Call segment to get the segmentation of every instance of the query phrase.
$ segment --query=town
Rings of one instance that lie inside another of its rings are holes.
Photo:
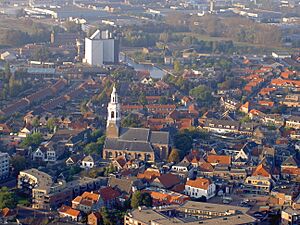
[[[2,0],[0,7],[0,224],[47,225],[169,225],[173,224],[236,225],[300,225],[300,0],[265,1],[223,0],[77,0],[70,1],[54,0]]]

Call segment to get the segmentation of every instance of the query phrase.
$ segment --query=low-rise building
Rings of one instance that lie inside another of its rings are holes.
[[[272,185],[273,182],[272,182],[271,178],[266,177],[258,175],[259,176],[251,176],[247,177],[244,183],[244,191],[247,193],[259,194],[264,195],[269,195]]]
[[[248,208],[241,207],[228,205],[214,204],[202,202],[187,201],[187,202],[180,206],[160,207],[153,209],[148,209],[142,208],[134,210],[126,214],[124,218],[124,225],[170,225],[174,224],[183,225],[197,225],[201,224],[212,225],[218,224],[227,225],[252,225],[257,224],[256,218],[247,215]],[[182,217],[178,217],[179,214]]]
[[[71,207],[64,205],[62,206],[58,209],[59,217],[62,218],[66,218],[71,220],[72,221],[76,221],[76,222],[80,221],[82,217],[80,211],[75,209],[72,209]]]
[[[204,178],[197,178],[194,180],[188,180],[185,185],[185,193],[189,196],[193,198],[200,198],[204,196],[207,199],[209,199],[215,195],[216,190],[216,186],[210,179]]]

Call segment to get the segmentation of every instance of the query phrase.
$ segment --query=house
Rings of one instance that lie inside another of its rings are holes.
[[[28,124],[26,124],[20,131],[18,134],[19,137],[24,138],[33,133],[35,129],[34,128],[32,125]]]
[[[263,164],[259,164],[261,165],[258,165],[255,169],[252,174],[252,176],[260,176],[268,178],[272,178],[272,176],[269,170],[269,168],[268,168]]]
[[[117,190],[116,190],[111,187],[103,187],[105,188],[101,188],[98,192],[100,195],[101,200],[102,198],[103,203],[106,208],[112,208],[116,205],[117,201],[117,198],[121,196],[121,193]]]
[[[286,121],[286,127],[288,127],[296,129],[300,129],[300,116],[291,116],[287,118]]]
[[[16,215],[16,211],[8,208],[2,208],[4,209],[0,210],[0,223],[3,222],[5,223],[3,224],[8,224],[8,221],[12,221],[15,220]]]
[[[76,209],[85,213],[88,213],[92,211],[96,211],[100,209],[103,205],[103,201],[100,197],[100,194],[92,192],[84,192],[81,196],[77,196],[76,198],[72,200],[72,208],[75,209]]]
[[[101,220],[101,214],[98,212],[93,212],[88,215],[87,224],[90,225],[100,225],[101,223],[100,224]]]
[[[79,210],[73,209],[71,207],[65,205],[61,206],[58,210],[59,216],[61,218],[66,218],[76,222],[81,221],[82,218],[81,213]]]
[[[188,178],[186,177],[192,178],[194,170],[195,167],[190,163],[188,162],[180,162],[172,166],[171,171],[173,173],[178,175],[183,178]]]
[[[81,164],[80,167],[86,169],[90,169],[94,167],[95,166],[95,162],[93,157],[90,155],[89,155],[85,157],[81,160]]]
[[[287,178],[299,178],[300,174],[300,164],[297,160],[297,159],[292,156],[291,156],[285,160],[281,165],[281,175],[284,179]]]
[[[209,154],[207,157],[206,161],[212,165],[215,166],[215,165],[219,165],[230,166],[231,164],[231,156],[227,155],[219,155]]]
[[[114,189],[119,191],[124,195],[129,196],[135,191],[144,188],[145,184],[141,180],[134,177],[118,178],[111,176],[108,181],[108,186],[113,188]]]
[[[154,179],[150,184],[152,187],[156,187],[166,189],[170,189],[177,185],[181,183],[181,179],[177,175],[169,173],[165,174],[163,174],[160,176]]]
[[[83,158],[79,155],[73,155],[69,157],[65,162],[67,166],[72,166],[76,165],[80,163],[80,159]]]
[[[7,51],[3,53],[0,55],[1,60],[8,61],[13,61],[17,59],[16,55],[14,53]]]
[[[203,128],[211,132],[222,133],[238,133],[240,125],[238,121],[227,120],[211,119],[206,119]]]
[[[216,191],[216,186],[210,179],[204,178],[197,178],[194,180],[187,180],[186,184],[185,185],[185,194],[193,198],[200,198],[203,196],[207,199],[209,199],[213,197],[215,195]]]
[[[153,206],[173,205],[181,205],[185,203],[186,201],[190,200],[190,197],[186,196],[187,195],[181,194],[176,192],[163,189],[154,189],[148,188],[142,191],[144,193],[148,193],[151,195],[153,202]]]

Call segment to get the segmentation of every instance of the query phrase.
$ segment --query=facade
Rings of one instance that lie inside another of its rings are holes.
[[[246,178],[244,185],[244,191],[248,193],[258,194],[265,195],[269,195],[272,185],[272,181],[270,178],[258,175],[259,176],[250,176]]]
[[[88,63],[89,65],[96,66],[101,66],[106,63],[116,63],[120,60],[118,59],[119,49],[119,44],[118,40],[114,39],[111,34],[107,31],[102,32],[98,30],[89,38],[85,38],[85,57],[84,62]]]
[[[106,183],[106,179],[100,178],[96,178],[94,179],[85,177],[78,180],[67,182],[63,180],[59,180],[58,182],[54,182],[51,176],[47,174],[36,169],[28,169],[30,170],[21,171],[18,176],[18,189],[20,189],[25,193],[31,195],[32,201],[32,208],[39,209],[54,209],[59,207],[66,202],[71,202],[74,197],[79,195],[85,191],[92,190],[99,188]]]
[[[170,143],[169,132],[153,131],[147,128],[123,128],[120,126],[121,116],[121,110],[117,92],[115,86],[111,94],[111,99],[108,105],[108,112],[106,134],[106,138],[104,146],[103,154],[103,158],[112,160],[117,158],[123,156],[127,159],[138,159],[146,161],[153,162],[158,159],[165,160],[167,159],[169,153]]]
[[[1,153],[0,151],[0,180],[5,179],[9,176],[9,154],[7,153]]]
[[[207,198],[205,199],[209,199],[215,195],[216,191],[216,185],[213,183],[212,183],[210,179],[204,178],[197,178],[194,180],[188,180],[185,185],[185,193],[189,196],[193,198],[200,198],[203,196]]]

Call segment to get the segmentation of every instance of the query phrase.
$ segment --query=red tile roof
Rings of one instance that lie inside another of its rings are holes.
[[[211,183],[212,182],[208,179],[204,178],[198,178],[194,180],[188,180],[186,183],[187,186],[189,186],[200,189],[207,190],[208,190],[209,186]]]

